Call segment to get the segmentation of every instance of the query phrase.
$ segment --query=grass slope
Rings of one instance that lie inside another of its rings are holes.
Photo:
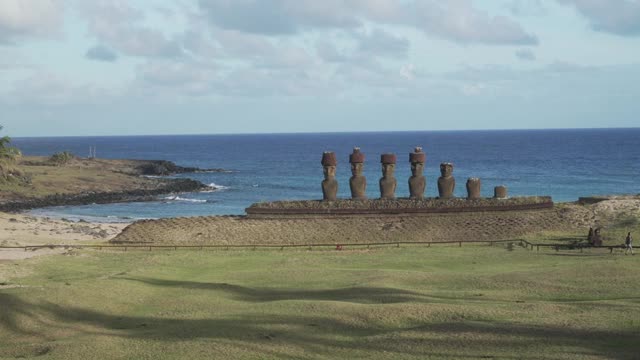
[[[0,343],[0,358],[33,357],[56,359],[90,358],[157,359],[210,358],[260,359],[271,358],[298,359],[380,359],[469,358],[522,359],[636,359],[640,350],[640,256],[609,255],[600,251],[570,252],[532,252],[516,247],[512,252],[502,247],[467,245],[463,247],[429,247],[380,248],[367,251],[197,251],[111,252],[89,251],[34,259],[17,263],[0,263]]]
[[[74,160],[64,166],[47,165],[46,157],[24,157],[16,166],[23,174],[28,174],[31,179],[31,184],[24,184],[17,182],[0,182],[0,201],[20,200],[26,198],[39,198],[56,194],[76,194],[86,192],[105,192],[152,188],[157,186],[156,181],[135,176],[133,166],[138,162],[125,160],[116,160],[90,159]]]

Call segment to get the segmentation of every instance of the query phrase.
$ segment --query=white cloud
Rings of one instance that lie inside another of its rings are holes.
[[[471,0],[450,0],[445,2],[433,0],[408,1],[394,0],[327,0],[323,1],[309,0],[200,0],[199,4],[206,19],[216,27],[248,33],[268,35],[293,35],[301,32],[324,29],[352,30],[360,27],[366,21],[381,24],[392,24],[413,27],[431,35],[462,43],[511,44],[520,44],[533,45],[537,43],[537,38],[523,30],[521,26],[511,19],[503,16],[490,16],[484,12],[475,8]]]
[[[183,46],[178,39],[168,38],[161,30],[139,24],[146,17],[144,12],[129,5],[129,3],[121,0],[106,1],[106,0],[86,2],[80,3],[80,10],[87,18],[91,34],[96,37],[98,41],[108,47],[126,55],[148,57],[178,57],[184,54]]]
[[[423,0],[407,6],[405,17],[405,21],[417,27],[430,34],[462,43],[479,43],[499,45],[515,44],[524,45],[534,45],[538,43],[538,39],[533,35],[524,31],[521,26],[512,19],[502,16],[491,16],[484,12],[475,8],[470,0],[450,0],[446,2],[431,0]]]
[[[463,84],[461,88],[461,91],[464,95],[471,96],[477,95],[482,93],[487,87],[485,84],[481,83],[470,83],[468,84]]]
[[[0,95],[0,102],[11,104],[19,104],[56,106],[74,104],[80,104],[84,105],[99,102],[106,97],[114,96],[106,90],[92,83],[73,82],[64,77],[44,69],[34,69],[31,74],[15,82],[13,88]]]
[[[517,16],[541,16],[547,13],[547,10],[542,0],[512,0],[505,4],[505,7],[513,14]]]
[[[406,57],[410,46],[409,41],[405,38],[397,36],[378,28],[368,33],[355,35],[358,42],[358,51],[363,54],[372,56],[381,55],[387,55],[393,57]]]
[[[25,37],[48,37],[58,32],[63,22],[63,3],[59,0],[2,0],[0,3],[0,43],[5,42],[15,42],[17,39]]]
[[[324,61],[331,63],[335,63],[348,61],[348,58],[346,54],[335,46],[334,43],[322,39],[316,42],[316,54]]]
[[[561,3],[574,6],[578,11],[589,20],[592,28],[597,31],[610,33],[625,36],[636,36],[640,35],[640,1],[635,0],[557,0]]]
[[[250,33],[272,35],[289,35],[312,29],[323,28],[348,28],[360,26],[360,22],[352,11],[348,11],[349,6],[347,1],[339,0],[325,0],[321,1],[297,0],[200,0],[199,4],[209,20],[221,28],[235,30]]]
[[[406,64],[401,67],[400,72],[400,76],[408,80],[414,80],[416,77],[416,72],[415,65],[411,64]]]

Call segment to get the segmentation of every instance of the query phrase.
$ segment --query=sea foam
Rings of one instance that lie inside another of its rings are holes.
[[[165,197],[164,200],[175,201],[191,202],[196,203],[206,203],[207,201],[208,200],[199,199],[195,199],[183,198],[179,196],[167,196],[169,197]]]

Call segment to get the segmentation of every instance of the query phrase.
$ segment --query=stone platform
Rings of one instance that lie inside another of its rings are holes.
[[[249,218],[279,217],[332,216],[384,215],[438,214],[451,213],[494,212],[536,210],[553,208],[554,204],[550,196],[536,196],[534,197],[517,197],[506,199],[487,198],[470,200],[463,198],[440,199],[436,198],[416,199],[401,198],[393,199],[352,200],[320,201],[309,200],[303,201],[282,201],[259,203],[254,204],[245,210]]]

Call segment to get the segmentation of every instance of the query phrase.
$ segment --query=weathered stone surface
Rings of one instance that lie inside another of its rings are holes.
[[[396,154],[382,154],[381,157],[382,171],[383,177],[379,180],[380,194],[381,199],[395,199],[395,192],[397,185],[397,181],[394,175],[395,168],[396,162]]]
[[[367,187],[366,177],[362,175],[364,167],[365,156],[360,150],[357,146],[353,151],[349,158],[351,165],[352,176],[349,181],[352,199],[358,200],[362,200],[366,199],[366,185]]]
[[[333,152],[326,151],[328,152],[324,152],[322,157],[321,164],[324,166],[337,166],[337,161],[336,154]]]
[[[440,198],[450,198],[454,196],[455,184],[455,179],[452,175],[453,171],[453,163],[441,163],[440,167],[441,175],[438,180],[438,189]]]
[[[508,198],[508,191],[506,186],[501,186],[496,186],[494,189],[494,198],[499,199],[504,199]]]
[[[466,185],[467,193],[467,199],[471,199],[472,200],[481,198],[481,180],[478,178],[469,178],[467,181]]]
[[[126,229],[112,242],[116,243],[199,244],[239,245],[244,244],[264,245],[269,244],[342,244],[405,241],[456,241],[513,239],[523,235],[547,231],[574,229],[572,223],[564,217],[562,209],[556,208],[538,210],[456,213],[337,216],[318,215],[256,218],[241,216],[196,217],[142,221],[137,222]],[[364,206],[370,202],[384,202],[380,200],[357,201],[347,200],[339,200],[339,202],[354,203]],[[468,206],[476,202],[463,199],[452,199],[447,201],[455,201]],[[492,199],[483,199],[479,201],[505,203]],[[328,202],[314,201],[320,205],[330,206]]]
[[[352,163],[364,163],[365,161],[365,154],[360,151],[362,150],[358,147],[354,147],[352,154],[350,154],[349,158],[349,162]]]
[[[410,196],[410,198],[415,199],[423,199],[426,186],[426,179],[423,174],[425,162],[426,162],[426,154],[423,152],[421,147],[416,147],[414,151],[409,154],[409,160],[411,164],[411,169],[412,175],[408,181]]]
[[[323,196],[323,200],[328,201],[333,201],[337,200],[338,184],[337,180],[335,178],[336,172],[337,160],[336,156],[334,152],[324,152],[321,162],[323,166],[324,179],[321,184],[322,188]]]
[[[489,198],[483,198],[470,201],[463,198],[434,198],[412,199],[405,198],[389,199],[371,199],[360,201],[355,201],[343,199],[332,202],[315,201],[311,200],[289,201],[279,201],[263,203],[257,203],[246,209],[247,214],[251,216],[255,214],[290,214],[301,215],[310,214],[323,215],[358,214],[439,213],[527,210],[549,208],[553,206],[552,197],[543,196],[539,197],[517,197],[504,200]]]

